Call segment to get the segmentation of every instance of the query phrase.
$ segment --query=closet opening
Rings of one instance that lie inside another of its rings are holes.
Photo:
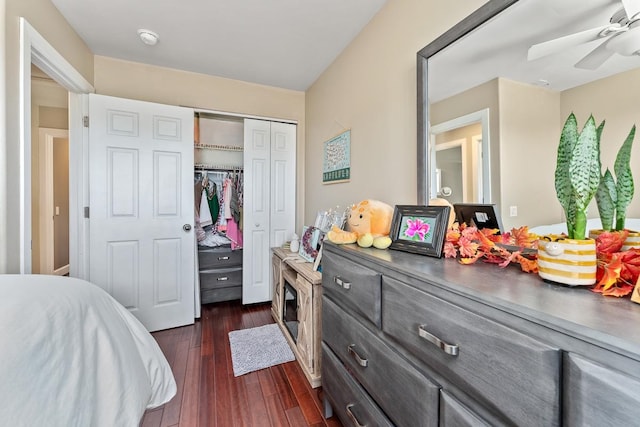
[[[228,117],[205,113],[196,113],[194,120],[194,151],[195,228],[198,247],[198,270],[201,304],[240,299],[242,298],[243,231],[242,220],[244,177],[243,153],[244,123],[241,118]]]

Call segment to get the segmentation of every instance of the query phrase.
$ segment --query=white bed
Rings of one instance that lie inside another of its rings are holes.
[[[145,409],[159,406],[171,399],[176,393],[176,384],[170,367],[154,339],[131,313],[100,288],[83,280],[65,277],[38,275],[0,275],[0,424],[10,426],[138,426]]]

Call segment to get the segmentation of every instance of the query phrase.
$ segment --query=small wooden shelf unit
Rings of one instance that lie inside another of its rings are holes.
[[[322,274],[313,270],[313,263],[307,262],[298,255],[282,248],[272,248],[272,265],[273,283],[272,316],[283,332],[305,375],[312,387],[318,387],[321,383],[321,332]],[[297,313],[298,321],[297,336],[295,340],[291,336],[283,321],[284,290],[285,282],[289,283],[297,293]]]

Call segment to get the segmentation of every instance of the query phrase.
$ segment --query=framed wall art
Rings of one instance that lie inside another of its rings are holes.
[[[342,182],[346,182],[350,180],[350,146],[351,138],[350,129],[324,142],[323,155],[323,175],[322,180],[323,184],[329,184]]]
[[[444,244],[451,206],[430,206],[396,205],[391,226],[390,237],[392,241],[390,249],[398,250],[436,257],[441,257]]]

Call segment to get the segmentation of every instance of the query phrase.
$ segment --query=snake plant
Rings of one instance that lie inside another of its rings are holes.
[[[565,213],[568,233],[568,238],[582,240],[586,238],[587,208],[599,187],[601,170],[600,155],[600,139],[604,125],[604,121],[597,128],[593,116],[589,117],[580,133],[575,115],[571,113],[564,124],[561,134],[557,155],[557,163],[555,173],[555,186],[558,199]]]
[[[603,230],[607,231],[616,230],[622,230],[625,228],[626,210],[632,199],[634,192],[634,187],[633,178],[630,165],[631,149],[636,129],[634,125],[617,154],[614,166],[615,180],[608,168],[602,176],[599,187],[595,196],[602,225]]]

